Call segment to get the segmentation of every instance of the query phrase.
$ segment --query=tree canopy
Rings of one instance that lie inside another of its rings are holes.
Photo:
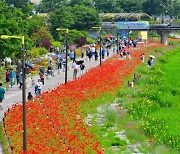
[[[180,1],[178,0],[43,0],[41,6],[40,4],[39,11],[41,12],[45,12],[47,13],[52,12],[56,9],[58,9],[62,7],[67,6],[84,5],[88,7],[94,8],[100,13],[146,13],[150,15],[161,15],[165,13],[171,15],[180,15]]]
[[[62,27],[63,28],[75,29],[80,30],[87,30],[91,28],[93,26],[100,25],[100,19],[99,15],[96,11],[95,9],[87,7],[83,5],[76,5],[72,7],[68,6],[56,10],[50,14],[51,31],[54,37],[58,36],[57,35],[56,28]]]

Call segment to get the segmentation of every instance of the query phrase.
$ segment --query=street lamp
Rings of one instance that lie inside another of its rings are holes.
[[[100,66],[102,63],[102,58],[101,53],[102,55],[101,51],[102,53],[101,49],[102,51],[101,47],[102,49],[101,45],[102,39],[102,27],[91,27],[94,29],[99,29],[100,31]]]
[[[129,23],[128,25],[128,52],[129,50]]]
[[[66,33],[66,62],[65,75],[65,85],[67,82],[67,67],[68,59],[67,61],[68,49],[68,36],[69,30],[67,29],[60,28],[56,28],[57,31],[65,31]]]
[[[23,152],[26,152],[27,150],[27,136],[26,121],[26,92],[25,87],[26,89],[25,84],[25,49],[24,40],[24,36],[15,36],[1,35],[1,39],[8,39],[10,38],[21,39],[22,47],[22,97],[23,113]]]

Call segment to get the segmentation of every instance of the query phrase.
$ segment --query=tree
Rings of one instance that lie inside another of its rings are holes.
[[[55,38],[57,39],[58,34],[56,30],[56,28],[60,28],[58,27],[65,28],[71,28],[74,23],[74,18],[75,18],[73,13],[72,12],[72,8],[70,7],[64,7],[59,9],[58,9],[51,13],[50,16],[50,24],[51,22],[50,30],[52,34],[54,37]]]
[[[52,38],[50,33],[48,31],[46,27],[42,27],[41,29],[37,30],[33,33],[31,37],[33,42],[33,46],[36,47],[44,47],[48,49],[49,49],[52,44],[51,42]]]
[[[73,25],[71,27],[72,29],[83,30],[88,30],[92,28],[94,26],[99,26],[100,24],[100,19],[99,15],[95,9],[91,8],[81,5],[75,5],[72,9],[74,16],[74,21],[75,21]]]
[[[60,9],[61,7],[68,6],[69,2],[70,4],[69,0],[43,0],[41,4],[39,6],[37,10],[42,13],[47,13],[55,11],[56,9]]]
[[[79,5],[83,5],[89,7],[94,7],[92,8],[96,7],[94,5],[94,1],[92,0],[71,0],[69,5],[72,6]]]
[[[21,8],[23,13],[28,14],[30,14],[31,10],[32,12],[33,6],[34,5],[30,4],[30,0],[6,0],[6,3],[10,5],[14,5],[14,7]]]
[[[11,7],[6,4],[4,0],[1,0],[0,3],[0,35],[19,35],[21,36],[27,33],[27,31],[26,27],[28,26],[27,21],[23,19],[23,14],[21,10],[16,8]],[[0,58],[10,57],[11,56],[15,55],[20,56],[21,46],[21,41],[16,39],[10,39],[6,40],[0,40],[0,52],[1,50]],[[28,47],[30,47],[30,42],[26,42]]]
[[[143,12],[144,12],[150,15],[164,15],[166,12],[169,6],[168,3],[169,0],[155,0],[157,1],[153,0],[148,0],[144,2],[143,5]]]
[[[141,12],[141,1],[139,0],[123,0],[119,1],[121,3],[117,3],[116,7],[117,6],[121,6],[119,7],[123,8],[123,11],[126,13],[137,13]]]
[[[102,0],[104,1],[100,0],[102,1],[98,0],[94,0],[96,9],[100,12],[103,13],[109,13],[116,12],[117,11],[115,7],[116,7],[116,0]]]

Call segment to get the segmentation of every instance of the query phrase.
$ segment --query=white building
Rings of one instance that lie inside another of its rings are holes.
[[[38,5],[43,1],[41,0],[30,0],[31,3]]]

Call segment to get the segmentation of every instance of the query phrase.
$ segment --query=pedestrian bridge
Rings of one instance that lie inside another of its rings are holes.
[[[103,22],[102,25],[102,29],[105,30],[116,30],[117,32],[122,31],[151,31],[155,31],[159,34],[161,35],[161,43],[166,44],[167,44],[167,38],[170,33],[175,31],[179,31],[180,29],[180,23],[178,22],[173,22],[169,24],[149,24],[149,22],[147,21],[142,21],[138,22],[139,21],[135,22],[113,22],[115,23],[109,22]]]

